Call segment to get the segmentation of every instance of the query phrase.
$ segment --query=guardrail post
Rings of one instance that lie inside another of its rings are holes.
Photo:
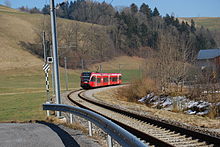
[[[111,136],[109,134],[107,138],[108,139],[107,144],[108,142],[108,147],[113,147],[112,140]]]
[[[89,121],[88,120],[89,126],[89,136],[92,136],[92,123]]]
[[[73,106],[70,106],[62,104],[43,104],[43,110],[60,111],[71,113],[78,116],[88,120],[92,120],[91,122],[89,121],[89,135],[92,136],[92,123],[96,124],[101,129],[108,134],[112,134],[112,137],[108,136],[108,146],[112,147],[113,145],[113,143],[111,137],[116,141],[123,146],[133,146],[144,147],[147,145],[142,142],[136,137],[122,128],[111,121],[107,119],[100,115],[88,110],[81,108]],[[66,122],[65,118],[62,119]]]
[[[50,114],[49,110],[46,110],[47,117],[51,116],[50,115]],[[47,101],[46,104],[50,104],[51,103]]]
[[[70,113],[70,122],[72,125],[73,121],[73,115],[74,114]]]

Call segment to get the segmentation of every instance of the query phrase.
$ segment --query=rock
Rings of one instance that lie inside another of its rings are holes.
[[[166,99],[161,105],[163,108],[169,106],[173,104],[173,102],[168,96]]]
[[[205,115],[209,113],[209,110],[205,110],[204,112],[199,112],[195,114],[199,115]]]
[[[196,114],[196,111],[188,110],[184,112],[187,112],[185,113],[192,115]]]

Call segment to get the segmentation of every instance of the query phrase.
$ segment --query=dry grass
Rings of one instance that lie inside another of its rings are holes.
[[[128,101],[135,102],[142,97],[147,95],[148,93],[155,92],[157,91],[157,87],[155,81],[152,80],[148,78],[144,78],[146,79],[134,80],[129,86],[120,88],[119,89],[116,94],[119,99],[122,98],[122,99],[126,99]]]
[[[1,43],[0,50],[0,70],[5,70],[23,68],[30,68],[39,67],[42,65],[42,61],[36,57],[29,53],[25,51],[19,46],[19,42],[22,41],[27,41],[31,42],[33,41],[35,36],[33,28],[34,28],[32,24],[21,17],[21,16],[26,15],[26,17],[31,17],[31,15],[27,15],[24,13],[16,13],[19,11],[12,9],[6,8],[1,6],[0,9],[0,21],[1,19],[0,28],[0,45]],[[9,12],[14,12],[12,13],[7,13]]]
[[[220,30],[219,23],[220,25],[220,17],[190,17],[192,18],[188,17],[190,18],[177,18],[181,20],[181,21],[185,21],[189,23],[189,24],[191,23],[191,19],[193,19],[195,22],[197,26],[198,27],[203,26],[211,30]]]
[[[97,98],[107,103],[112,104],[119,105],[128,109],[134,110],[140,112],[145,113],[154,117],[158,117],[162,119],[175,121],[195,126],[202,127],[211,128],[215,128],[220,129],[220,122],[218,119],[214,119],[207,117],[198,116],[194,115],[189,115],[181,113],[177,113],[168,111],[162,110],[157,109],[148,107],[146,105],[130,102],[129,102],[125,99],[121,99],[117,98],[117,89],[110,89],[112,90],[103,91],[94,95]]]
[[[91,70],[96,70],[96,67],[100,65],[105,69],[103,70],[112,70],[119,69],[119,65],[120,63],[120,68],[123,69],[128,69],[126,70],[133,69],[138,69],[141,64],[143,63],[144,59],[142,58],[137,57],[121,56],[122,57],[117,57],[112,59],[112,60],[105,62],[100,63],[92,65],[90,69]]]
[[[77,130],[81,130],[84,134],[88,134],[88,130],[83,126],[79,123],[77,122],[71,124],[66,122],[64,122],[56,117],[55,117],[49,116],[51,117],[47,117],[46,120],[48,122],[55,124],[60,124],[72,129]]]

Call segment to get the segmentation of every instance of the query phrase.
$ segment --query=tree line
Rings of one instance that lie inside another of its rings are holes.
[[[159,47],[163,40],[160,40],[161,35],[165,35],[166,37],[170,37],[169,35],[175,36],[177,38],[181,38],[180,42],[191,42],[190,48],[192,49],[192,54],[196,54],[200,49],[205,49],[212,48],[216,47],[216,43],[209,30],[202,27],[198,28],[195,27],[195,23],[192,19],[190,23],[184,21],[180,22],[179,19],[169,15],[162,17],[159,11],[156,7],[152,10],[148,5],[144,3],[139,7],[134,3],[127,7],[121,9],[115,9],[112,5],[102,2],[102,3],[84,0],[76,0],[78,1],[64,3],[64,4],[57,8],[57,16],[63,18],[92,23],[104,25],[110,28],[108,32],[112,39],[114,43],[114,47],[118,50],[129,55],[142,55],[140,52],[141,48],[149,47],[159,51]],[[45,5],[41,12],[44,14],[49,14],[49,5]],[[178,42],[164,42],[172,44],[178,49]],[[172,31],[172,34],[168,33]]]
[[[161,16],[159,11],[156,7],[152,10],[149,5],[144,3],[139,7],[134,3],[127,7],[115,8],[110,4],[104,2],[100,3],[87,0],[79,0],[72,2],[72,1],[64,3],[57,5],[56,13],[58,17],[85,22],[95,24],[104,25],[103,30],[108,36],[107,38],[111,40],[112,46],[111,46],[113,51],[111,56],[119,55],[124,54],[131,56],[136,56],[145,57],[149,56],[149,50],[159,51],[165,48],[169,49],[170,48],[174,49],[180,52],[183,52],[183,50],[187,50],[187,55],[186,60],[190,61],[197,54],[200,49],[205,49],[212,48],[216,47],[216,43],[211,32],[207,29],[203,27],[197,27],[192,19],[190,23],[182,21],[180,21],[172,15]],[[50,5],[45,5],[42,10],[37,9],[36,7],[32,9],[28,9],[30,13],[41,13],[46,15],[50,13]],[[104,41],[109,43],[109,40]],[[21,10],[25,8],[22,6]],[[104,56],[106,54],[101,54]]]

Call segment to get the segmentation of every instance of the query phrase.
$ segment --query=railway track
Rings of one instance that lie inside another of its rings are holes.
[[[111,120],[127,130],[148,144],[156,146],[169,146],[194,147],[201,146],[199,147],[212,146],[219,146],[220,139],[212,136],[197,132],[169,124],[153,119],[134,113],[124,110],[119,107],[116,107],[96,100],[85,96],[84,93],[84,89],[79,91],[70,93],[68,96],[68,99],[75,104],[79,106],[90,110],[100,114]]]

